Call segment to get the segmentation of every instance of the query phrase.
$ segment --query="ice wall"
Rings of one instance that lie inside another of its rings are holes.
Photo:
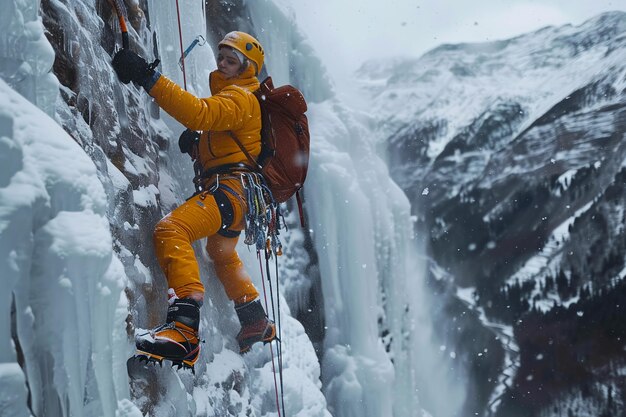
[[[377,151],[378,138],[371,117],[353,110],[336,98],[324,67],[297,28],[288,2],[262,0],[249,4],[255,29],[266,50],[269,74],[280,84],[290,82],[302,90],[309,103],[308,115],[311,133],[311,161],[305,190],[309,227],[318,257],[324,307],[325,336],[322,363],[324,390],[331,412],[337,416],[420,416],[427,405],[439,417],[453,417],[464,400],[464,390],[449,373],[438,346],[434,346],[424,283],[426,266],[413,239],[409,200],[390,178],[387,167]]]
[[[272,77],[275,85],[292,84],[298,87],[304,94],[309,103],[320,102],[332,98],[334,94],[331,80],[326,71],[322,62],[315,54],[306,37],[302,34],[297,26],[293,13],[286,1],[259,0],[247,3],[251,16],[256,35],[266,51],[265,60],[268,74]]]
[[[216,67],[211,43],[207,42],[204,2],[195,0],[181,0],[177,2],[163,2],[156,0],[149,0],[148,3],[153,30],[158,40],[158,49],[161,62],[161,71],[178,84],[184,86],[185,78],[187,82],[187,90],[201,97],[209,96],[210,92],[208,84],[209,74]],[[178,64],[181,56],[181,39],[179,34],[178,17],[180,12],[182,21],[179,32],[182,36],[182,50],[187,49],[197,36],[202,36],[204,40],[200,39],[198,44],[193,48],[184,61],[185,77],[183,77],[182,66]],[[176,6],[178,2],[178,11]]]
[[[126,298],[123,292],[126,278],[119,261],[112,253],[111,237],[106,216],[106,198],[93,163],[73,140],[58,124],[9,87],[4,81],[0,81],[0,143],[2,158],[0,173],[0,267],[2,274],[3,295],[0,357],[3,363],[1,402],[12,401],[11,392],[19,393],[18,401],[12,403],[19,415],[29,415],[26,399],[26,386],[17,366],[18,358],[26,373],[30,398],[30,410],[36,415],[115,416],[118,408],[133,409],[129,402],[125,363],[129,347],[123,323],[127,314]],[[13,329],[10,321],[12,305],[14,309]]]
[[[163,405],[174,404],[180,414],[195,409],[199,415],[222,415],[233,410],[261,415],[276,415],[274,374],[279,362],[272,363],[269,346],[255,346],[252,352],[242,357],[234,352],[236,345],[234,341],[238,326],[232,303],[226,297],[215,276],[203,247],[202,241],[196,247],[207,294],[202,311],[201,331],[206,340],[201,358],[196,366],[199,376],[192,384],[193,399],[184,404],[180,399],[180,390],[165,394],[161,400]],[[321,390],[320,367],[314,349],[301,324],[291,316],[289,307],[282,295],[275,292],[273,298],[281,297],[281,321],[285,409],[286,415],[298,415],[302,417],[329,417],[326,402]],[[182,72],[177,63],[180,56],[180,45],[176,4],[151,1],[149,7],[152,27],[156,35],[158,52],[162,61],[161,72],[183,86]],[[216,68],[213,46],[209,42],[202,46],[196,46],[185,60],[187,88],[198,96],[209,96],[208,81],[209,73]],[[172,133],[172,144],[159,162],[160,177],[171,176],[177,184],[191,183],[192,163],[186,155],[181,155],[175,141],[184,127],[164,113],[160,114]],[[206,25],[201,1],[183,0],[178,3],[182,21],[183,50],[199,35],[206,37]],[[282,234],[286,254],[281,261],[280,275],[285,279],[295,276],[299,260],[293,260],[292,254],[298,251],[299,234],[290,232]],[[271,303],[270,289],[260,272],[259,263],[253,248],[248,248],[240,239],[238,250],[256,286],[263,293],[264,285],[268,292],[267,298]],[[166,199],[165,181],[159,184],[164,211],[173,203],[180,204],[190,194],[183,194],[181,189],[176,190]],[[175,375],[159,374],[159,385],[176,385]],[[188,385],[189,379],[182,375],[183,382]],[[267,313],[271,316],[273,310],[270,306]],[[237,387],[228,388],[236,381]]]
[[[124,292],[125,276],[118,260],[112,254],[110,233],[105,215],[106,201],[102,185],[97,178],[95,166],[74,141],[55,122],[10,88],[4,81],[0,81],[0,128],[2,132],[3,163],[0,173],[0,258],[4,291],[2,337],[5,343],[0,352],[4,363],[15,363],[19,357],[28,377],[31,410],[36,415],[93,415],[114,416],[119,406],[127,407],[128,391],[124,363],[129,348],[123,324],[127,314]],[[0,378],[11,377],[9,386],[22,393],[20,412],[27,416],[25,385],[14,364]],[[13,305],[15,327],[11,329],[8,319]],[[13,342],[12,333],[20,343],[17,347]]]
[[[43,33],[43,27],[39,14],[39,1],[25,0],[9,0],[2,3],[3,12],[0,16],[0,25],[3,29],[0,33],[0,77],[13,88],[49,115],[53,116],[55,103],[58,96],[58,79],[50,72],[54,59],[54,52]]]
[[[338,106],[328,102],[311,108],[311,128],[314,133],[311,171],[307,191],[311,226],[319,257],[325,308],[326,335],[324,343],[323,371],[325,382],[325,392],[335,413],[340,416],[358,415],[367,416],[392,415],[392,391],[394,372],[391,362],[378,335],[378,319],[383,313],[379,298],[378,267],[375,242],[377,238],[373,226],[373,214],[368,194],[360,185],[358,170],[349,149],[350,133],[336,113]]]
[[[126,301],[123,291],[126,277],[119,261],[113,254],[109,227],[106,217],[106,198],[94,165],[77,143],[52,119],[58,94],[58,81],[50,72],[55,53],[43,34],[38,1],[10,1],[4,3],[0,21],[4,30],[0,36],[0,196],[0,283],[3,288],[0,317],[0,401],[3,415],[26,416],[31,414],[52,416],[131,415],[137,410],[129,401],[125,362],[129,347],[123,323],[127,314]]]

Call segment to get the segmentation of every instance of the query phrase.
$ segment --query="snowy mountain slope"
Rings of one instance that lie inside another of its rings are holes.
[[[410,196],[419,234],[429,245],[432,259],[447,272],[448,285],[472,288],[471,305],[483,309],[489,319],[512,326],[520,352],[515,359],[514,382],[508,384],[496,415],[548,415],[552,403],[564,410],[567,403],[556,399],[561,395],[573,397],[585,380],[581,375],[592,373],[598,384],[611,386],[621,379],[618,373],[597,370],[621,366],[618,351],[623,347],[621,326],[611,319],[598,319],[621,314],[621,304],[607,304],[590,315],[592,305],[621,293],[624,264],[624,175],[626,115],[626,13],[605,13],[578,26],[550,27],[508,40],[479,44],[443,45],[416,59],[366,63],[359,73],[365,90],[375,101],[379,132],[387,141],[392,176]],[[600,322],[613,338],[605,339],[587,332],[588,340],[576,339],[566,328]],[[592,390],[598,414],[624,409],[604,391]],[[593,346],[612,346],[593,363],[573,366],[571,362]],[[534,356],[555,358],[550,350],[565,349],[575,353],[560,363],[544,362],[553,368],[539,370]],[[576,377],[561,379],[557,374],[565,369],[577,369]],[[548,337],[555,332],[564,334],[553,349]],[[550,323],[551,334],[537,324],[544,320]],[[477,386],[486,384],[474,375]]]
[[[190,194],[191,167],[171,143],[183,128],[157,110],[143,91],[119,83],[108,64],[119,37],[116,19],[107,3],[88,1],[11,1],[10,28],[0,44],[2,88],[0,128],[3,150],[0,189],[0,245],[8,266],[22,275],[2,275],[2,282],[14,292],[13,311],[7,306],[0,329],[7,344],[0,349],[2,390],[2,411],[17,415],[76,416],[277,415],[273,366],[268,348],[259,346],[243,358],[235,353],[238,324],[230,301],[226,297],[199,242],[197,249],[208,297],[202,310],[201,327],[206,342],[195,373],[150,367],[143,376],[129,381],[124,362],[132,351],[133,332],[163,322],[167,286],[155,262],[150,238],[155,221]],[[288,232],[283,237],[285,256],[280,262],[282,344],[286,414],[306,417],[335,415],[398,416],[429,415],[425,409],[437,411],[437,416],[455,416],[466,393],[462,378],[444,366],[446,360],[432,343],[422,282],[424,266],[411,260],[412,245],[408,202],[376,154],[374,141],[351,111],[333,97],[331,82],[305,40],[288,18],[285,4],[236,2],[199,2],[188,0],[179,2],[184,19],[183,34],[186,42],[207,31],[222,34],[234,27],[252,32],[273,49],[266,65],[279,82],[294,82],[310,99],[313,148],[306,200],[309,229],[299,229],[296,211],[287,207]],[[178,39],[174,3],[127,1],[131,47],[151,61],[158,54],[163,72],[182,84],[182,76],[176,63]],[[186,61],[188,89],[206,95],[206,74],[214,68],[209,45],[196,48]],[[15,182],[27,176],[36,186],[32,193],[14,192]],[[48,119],[12,91],[18,90],[55,119]],[[259,260],[241,244],[245,264],[255,266]],[[262,287],[262,275],[251,266],[255,281]],[[305,318],[306,330],[294,317]],[[453,400],[437,392],[453,393]],[[23,203],[20,197],[38,197]]]

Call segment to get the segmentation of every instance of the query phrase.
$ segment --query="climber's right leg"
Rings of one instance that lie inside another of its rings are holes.
[[[197,240],[216,233],[221,226],[221,217],[213,195],[203,194],[192,198],[166,216],[157,224],[154,234],[154,242],[157,259],[167,279],[169,287],[173,290],[165,323],[138,337],[136,341],[137,355],[161,362],[164,358],[186,367],[193,367],[199,356],[200,348],[198,332],[199,328],[199,312],[204,298],[204,287],[200,279],[200,274],[192,243]]]

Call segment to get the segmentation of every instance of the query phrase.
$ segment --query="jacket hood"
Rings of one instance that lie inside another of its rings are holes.
[[[214,95],[218,93],[228,86],[235,85],[246,89],[253,92],[259,88],[260,84],[255,74],[254,66],[249,65],[243,73],[236,77],[226,79],[224,75],[216,69],[210,75],[210,86],[211,94]]]

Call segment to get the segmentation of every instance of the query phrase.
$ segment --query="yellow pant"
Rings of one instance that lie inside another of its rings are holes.
[[[259,295],[235,249],[239,237],[227,238],[217,234],[221,226],[221,215],[214,197],[210,194],[206,193],[193,197],[167,215],[156,225],[154,233],[154,242],[158,261],[167,279],[169,287],[173,288],[181,299],[193,293],[204,293],[204,287],[200,279],[199,270],[192,243],[201,238],[207,238],[207,251],[214,263],[216,273],[225,289],[227,296],[238,304],[256,299]],[[244,226],[245,203],[227,192],[226,193],[234,209],[234,219],[231,230],[241,230]],[[221,182],[243,196],[242,186],[238,180],[225,180]]]

